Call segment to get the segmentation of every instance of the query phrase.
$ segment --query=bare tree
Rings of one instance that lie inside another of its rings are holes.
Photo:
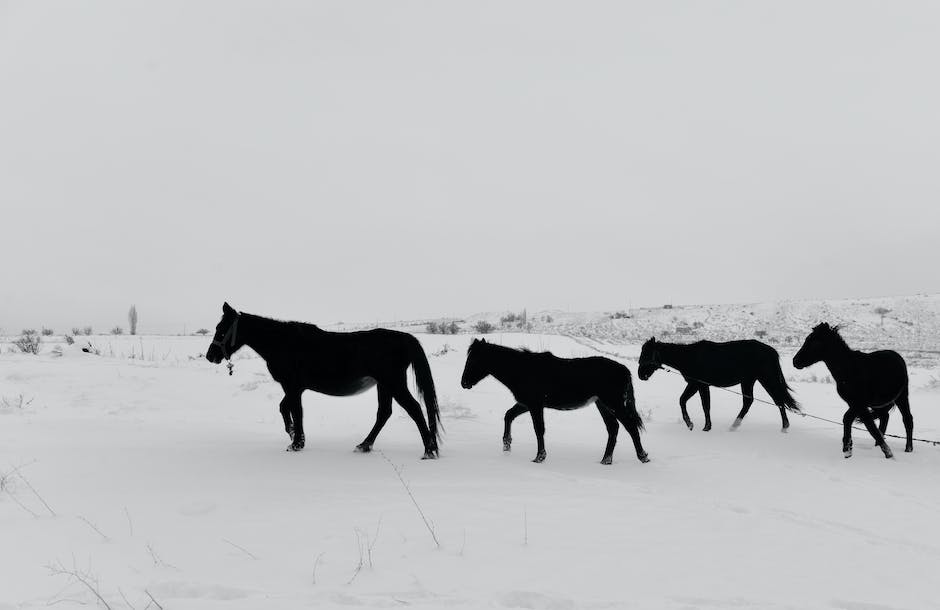
[[[130,330],[130,335],[136,335],[138,316],[136,306],[132,305],[129,310],[128,315],[128,319]]]
[[[889,309],[881,306],[874,308],[873,312],[880,316],[881,320],[881,327],[883,328],[885,316],[893,310]]]

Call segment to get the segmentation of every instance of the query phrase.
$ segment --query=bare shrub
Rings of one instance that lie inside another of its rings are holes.
[[[208,329],[204,328],[200,328],[199,330],[195,331],[195,334],[204,336],[208,334],[210,332]]]
[[[495,327],[493,324],[485,320],[481,320],[476,323],[473,326],[474,331],[480,334],[487,334],[493,331]]]
[[[70,345],[74,344],[74,337],[71,335],[65,334],[64,338],[67,344]]]
[[[113,335],[122,335],[124,331],[123,332],[123,328],[119,326],[115,326],[115,327],[111,329],[110,333]]]
[[[440,357],[448,353],[455,351],[449,344],[445,343],[440,350],[430,353],[434,357]]]
[[[11,343],[23,353],[27,353],[35,355],[39,353],[41,348],[41,336],[35,330],[27,329],[16,339]]]
[[[0,408],[3,408],[13,410],[21,410],[28,406],[33,402],[34,398],[26,399],[21,392],[19,395],[7,397],[7,396],[0,397]]]
[[[42,327],[41,331],[41,335],[44,336],[52,336],[54,333],[53,329],[45,327]]]
[[[82,334],[86,335],[84,336],[89,336],[93,334],[93,330],[92,326],[84,326],[82,330]]]

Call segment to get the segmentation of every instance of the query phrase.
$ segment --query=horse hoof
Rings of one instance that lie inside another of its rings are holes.
[[[541,454],[537,454],[536,458],[533,461],[533,463],[543,463],[546,458],[546,454],[544,453],[539,453]]]
[[[737,430],[740,426],[742,422],[742,418],[736,418],[730,428],[731,432]]]
[[[642,454],[644,455],[638,456],[638,458],[642,463],[646,463],[650,462],[650,459],[646,453]]]
[[[885,444],[882,447],[883,452],[886,459],[891,459],[895,456],[893,456],[893,452],[890,448],[890,447]]]
[[[788,433],[789,431],[789,427],[783,427],[782,426],[781,433]]]
[[[905,452],[911,452],[913,451],[913,447],[912,446],[908,446],[905,448]]]
[[[438,455],[434,452],[425,452],[421,459],[424,460],[433,459],[437,459]]]
[[[363,443],[358,445],[357,445],[355,449],[356,452],[367,453],[372,451],[372,445]]]
[[[511,450],[511,442],[503,440],[503,451],[506,452],[510,452]]]
[[[612,463],[612,457],[603,457],[600,463],[603,465],[611,465]]]
[[[852,457],[852,450],[850,449],[848,450],[844,450],[843,453],[844,458],[846,458],[847,459]]]
[[[688,429],[691,431],[694,429],[694,426],[692,422],[690,421],[686,421],[685,423]]]
[[[703,431],[707,432],[711,430],[711,426],[710,424],[703,427],[702,431]]]
[[[301,451],[304,447],[304,444],[292,443],[287,447],[286,451],[291,452],[297,452]]]

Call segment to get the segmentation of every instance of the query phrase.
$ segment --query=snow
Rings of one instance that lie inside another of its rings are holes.
[[[894,438],[895,460],[885,460],[865,433],[855,432],[855,457],[843,460],[838,427],[794,415],[790,433],[781,435],[777,410],[756,403],[738,431],[729,432],[740,398],[716,390],[712,394],[715,429],[704,434],[698,399],[690,401],[694,432],[681,425],[677,401],[682,379],[660,372],[647,382],[635,381],[638,408],[648,420],[643,442],[653,461],[638,463],[626,433],[621,433],[612,467],[599,465],[607,434],[595,409],[546,413],[547,462],[534,465],[535,443],[529,418],[515,420],[513,452],[501,452],[502,415],[513,403],[508,391],[489,378],[469,392],[458,387],[469,336],[422,336],[441,396],[446,432],[440,461],[422,461],[419,434],[399,407],[369,455],[352,452],[375,421],[375,391],[346,399],[304,394],[307,448],[290,454],[276,405],[282,396],[255,355],[246,350],[236,355],[234,375],[201,359],[210,338],[168,337],[91,337],[102,355],[82,353],[75,344],[55,356],[47,345],[39,356],[0,354],[0,469],[4,490],[0,495],[0,608],[93,607],[96,599],[82,584],[49,570],[57,564],[88,576],[111,607],[147,607],[150,594],[164,607],[197,609],[399,607],[442,608],[837,608],[857,610],[940,607],[934,579],[940,563],[940,529],[935,526],[940,500],[940,448],[917,443],[912,455]],[[915,436],[940,439],[936,361],[924,360],[912,371]],[[491,340],[572,356],[595,354],[592,341],[550,335],[496,334]],[[839,420],[844,409],[830,383],[790,382],[808,412]],[[605,343],[599,348],[621,356],[635,374],[638,345]],[[397,466],[442,545],[438,548],[392,466]],[[796,380],[788,351],[781,348],[785,373]],[[903,433],[900,417],[894,416],[888,432]],[[826,377],[824,367],[812,367],[818,380]]]

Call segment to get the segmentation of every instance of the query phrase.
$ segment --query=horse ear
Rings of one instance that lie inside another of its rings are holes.
[[[227,303],[229,302],[224,302],[222,307],[223,313],[227,314],[229,313],[233,313],[236,311]]]
[[[485,338],[484,338],[480,340],[480,342],[485,344],[486,342]]]

